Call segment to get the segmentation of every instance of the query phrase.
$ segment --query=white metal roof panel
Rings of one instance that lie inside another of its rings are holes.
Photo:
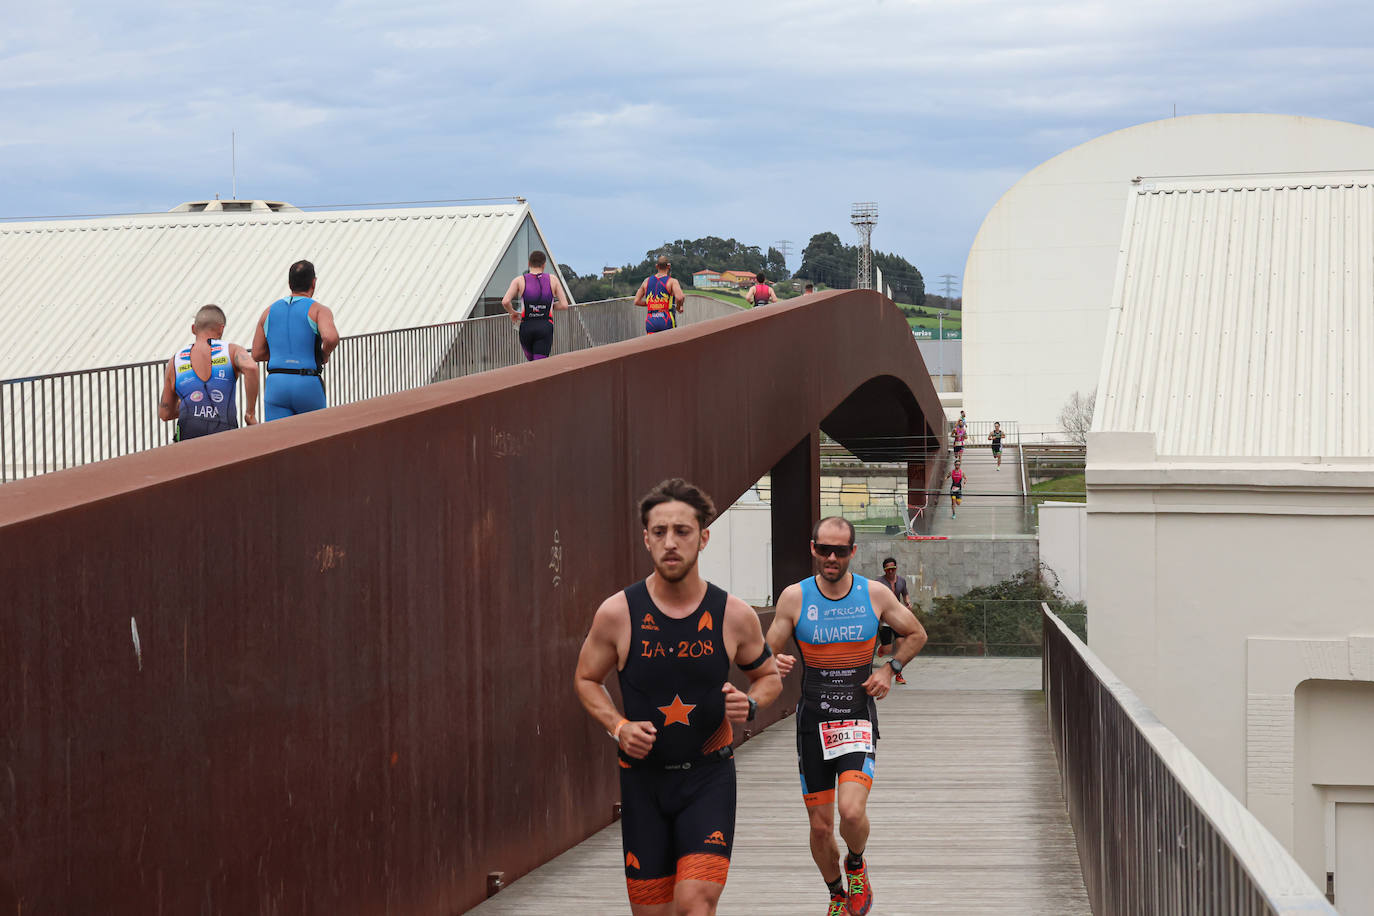
[[[229,320],[226,338],[247,345],[260,312],[285,293],[288,265],[304,257],[317,265],[319,300],[333,309],[341,334],[348,335],[428,325],[467,318],[530,210],[526,203],[500,205],[325,212],[175,213],[0,225],[0,312],[6,331],[0,338],[0,379],[167,358],[190,339],[189,329],[195,310],[208,302],[222,306]]]
[[[1307,175],[1144,181],[1130,193],[1094,425],[1096,431],[1154,432],[1159,455],[1238,457],[1356,457],[1374,454],[1374,174]]]

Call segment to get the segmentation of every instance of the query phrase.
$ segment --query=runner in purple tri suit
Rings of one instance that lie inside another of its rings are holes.
[[[553,309],[567,309],[569,305],[561,285],[555,277],[545,272],[546,256],[544,252],[536,250],[529,255],[529,271],[513,280],[502,300],[502,306],[519,327],[520,342],[527,361],[547,358],[552,352],[554,332],[552,313]],[[517,299],[523,300],[523,309],[519,312],[514,311],[513,302]]]

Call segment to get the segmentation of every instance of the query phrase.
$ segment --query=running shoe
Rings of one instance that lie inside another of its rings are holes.
[[[847,916],[848,912],[846,903],[847,899],[844,895],[838,894],[832,894],[826,916]]]
[[[849,916],[865,916],[872,907],[874,896],[870,882],[865,859],[857,872],[851,872],[846,865],[845,870],[848,890],[847,907]]]
[[[907,683],[906,679],[899,673],[895,678],[896,683],[903,685],[906,685]]]

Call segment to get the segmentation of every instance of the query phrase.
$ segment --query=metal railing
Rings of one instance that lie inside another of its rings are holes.
[[[1336,912],[1285,849],[1148,708],[1046,606],[1042,608],[1044,649],[1043,680],[1050,734],[1059,760],[1062,782],[1093,913],[1105,916],[1159,916],[1163,914],[1206,914],[1210,916],[1254,916],[1304,913],[1335,916]]]
[[[157,410],[167,359],[0,381],[0,484],[171,444],[175,425],[158,419]],[[322,374],[328,404],[337,406],[524,362],[515,324],[505,314],[422,327],[343,337]],[[555,312],[555,356],[643,335],[644,312],[635,308],[630,298],[585,303]],[[739,313],[741,309],[713,298],[689,294],[680,325],[687,325]],[[241,396],[238,404],[240,426],[246,409]],[[263,418],[260,392],[256,416]]]

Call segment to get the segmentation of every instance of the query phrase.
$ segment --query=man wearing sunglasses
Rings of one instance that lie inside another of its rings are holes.
[[[578,660],[574,685],[585,708],[617,742],[621,788],[623,854],[632,916],[711,916],[724,889],[732,849],[737,801],[731,725],[754,719],[758,708],[770,704],[781,691],[781,681],[754,609],[700,577],[696,559],[710,537],[707,528],[716,511],[709,497],[690,483],[677,477],[660,483],[640,501],[644,543],[654,563],[654,573],[610,597],[598,608]],[[602,684],[617,669],[625,711],[622,716]],[[732,660],[751,681],[747,695],[728,680]]]
[[[870,828],[865,806],[875,777],[878,730],[876,702],[888,694],[895,676],[923,647],[927,638],[922,625],[890,589],[848,571],[855,548],[854,527],[842,517],[828,517],[814,528],[810,548],[820,574],[788,587],[781,593],[767,639],[777,658],[779,672],[786,677],[797,659],[782,652],[794,638],[802,656],[802,690],[797,712],[797,745],[803,797],[810,821],[810,850],[831,895],[827,916],[862,916],[870,911],[874,897],[864,856]],[[873,654],[880,624],[891,627],[898,637],[891,662],[873,670]],[[839,807],[839,831],[848,848],[842,867],[834,832],[835,809]]]

